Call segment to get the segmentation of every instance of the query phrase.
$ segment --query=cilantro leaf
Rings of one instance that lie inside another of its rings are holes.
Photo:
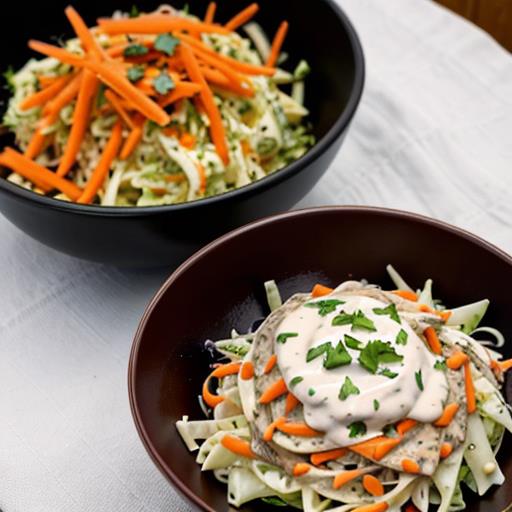
[[[415,372],[415,377],[416,383],[421,392],[422,391],[424,390],[424,386],[422,378],[422,371],[420,370],[417,372]]]
[[[299,376],[295,376],[297,377],[292,378],[289,384],[290,389],[291,388],[295,386],[301,382],[303,381],[303,377]]]
[[[158,51],[162,52],[170,56],[174,55],[176,48],[180,43],[180,40],[176,38],[170,34],[160,34],[155,40],[154,44],[154,48]]]
[[[366,434],[367,428],[364,422],[360,421],[359,421],[351,423],[352,424],[348,425],[349,431],[349,438],[353,438],[364,435]]]
[[[353,320],[353,315],[349,314],[346,313],[342,311],[340,314],[335,317],[332,321],[332,326],[337,326],[348,325],[352,324]]]
[[[441,371],[446,371],[447,367],[446,361],[444,360],[437,360],[434,365],[434,369]]]
[[[374,399],[373,401],[373,405],[374,411],[378,411],[380,407],[380,402],[378,400]]]
[[[373,311],[376,315],[385,315],[390,316],[390,318],[400,324],[401,324],[401,320],[399,316],[398,312],[394,303],[393,303],[386,306],[388,307],[382,308],[374,308]]]
[[[309,302],[303,305],[309,308],[318,308],[319,310],[318,312],[321,317],[325,316],[330,313],[334,312],[337,306],[345,303],[346,302],[335,299],[329,299],[327,300],[321,300],[314,302]]]
[[[335,348],[332,347],[332,345],[328,348],[326,357],[323,364],[324,368],[329,369],[334,369],[351,363],[352,358],[344,346],[342,341],[340,340]]]
[[[344,341],[347,347],[352,349],[355,350],[362,350],[364,346],[362,342],[353,337],[349,335],[345,335],[344,337]]]
[[[330,342],[326,342],[316,347],[314,347],[308,350],[306,358],[306,362],[309,362],[315,359],[328,351],[329,347],[333,348]]]
[[[138,43],[135,43],[128,46],[124,49],[123,53],[125,57],[135,57],[142,56],[146,55],[149,51],[147,47]]]
[[[276,340],[278,344],[279,343],[284,344],[289,338],[298,337],[298,333],[293,332],[284,332],[286,333],[281,333],[277,336]]]
[[[140,65],[136,65],[129,68],[128,67],[127,73],[127,77],[130,81],[131,82],[136,82],[143,78],[145,73],[145,71],[144,66]]]
[[[164,95],[175,88],[175,84],[173,80],[170,75],[165,72],[161,72],[159,76],[156,77],[153,81],[153,87],[159,94]]]
[[[391,379],[396,378],[398,375],[398,373],[392,371],[388,368],[384,368],[379,371],[379,375],[381,375],[387,377]]]
[[[361,352],[359,358],[360,365],[370,372],[375,374],[380,363],[384,363],[401,362],[404,357],[398,354],[389,342],[384,343],[378,339],[373,341],[369,342]]]
[[[408,340],[408,336],[407,332],[403,329],[401,329],[396,338],[395,342],[399,345],[406,345]]]
[[[358,387],[354,385],[354,384],[351,379],[347,376],[346,375],[343,385],[341,386],[338,398],[343,401],[347,399],[350,395],[359,395],[360,391]]]
[[[6,82],[6,88],[12,93],[16,92],[15,91],[15,87],[13,79],[15,74],[16,74],[14,69],[10,64],[7,69],[2,75]]]
[[[373,332],[377,331],[374,324],[373,321],[366,317],[362,311],[358,310],[355,314],[352,323],[352,328],[359,328]]]

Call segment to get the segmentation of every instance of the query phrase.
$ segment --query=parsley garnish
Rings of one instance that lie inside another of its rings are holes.
[[[130,67],[127,71],[127,78],[132,82],[136,82],[143,78],[145,73],[144,66],[142,65],[137,65]]]
[[[327,369],[334,369],[351,363],[352,358],[344,346],[342,341],[340,340],[335,349],[331,345],[327,351],[327,355],[324,361],[323,366]]]
[[[353,337],[349,335],[345,335],[344,337],[344,341],[347,347],[356,350],[362,350],[364,346],[362,342]]]
[[[390,318],[400,324],[401,324],[401,320],[399,316],[398,312],[394,303],[393,303],[386,306],[388,307],[382,308],[374,308],[373,311],[376,315],[385,315],[390,316]]]
[[[417,383],[417,385],[421,392],[422,391],[424,390],[424,386],[422,378],[422,372],[420,369],[419,371],[415,373],[416,385]]]
[[[314,347],[308,350],[306,358],[306,361],[309,362],[315,359],[320,356],[326,352],[327,352],[330,347],[332,348],[332,346],[330,342],[326,342],[316,347]]]
[[[366,317],[362,311],[358,310],[355,314],[349,314],[342,311],[342,312],[333,319],[332,324],[333,326],[352,325],[352,329],[358,328],[366,330],[373,332],[377,330],[376,329],[374,323],[367,317]]]
[[[446,371],[447,367],[446,362],[445,360],[437,360],[434,365],[434,369],[442,371]]]
[[[379,371],[379,375],[381,375],[387,377],[391,379],[396,378],[398,375],[398,373],[392,371],[388,368],[384,368]]]
[[[350,438],[354,438],[366,434],[367,429],[365,423],[361,421],[357,421],[357,422],[352,423],[348,426],[349,430],[349,436]]]
[[[288,503],[276,496],[271,496],[269,497],[265,497],[261,498],[262,501],[267,504],[274,505],[272,506],[284,507],[288,506]]]
[[[342,311],[340,314],[335,317],[332,321],[332,325],[335,326],[349,325],[352,324],[353,320],[353,315],[349,314],[346,313]]]
[[[146,55],[149,51],[147,47],[143,45],[136,43],[128,46],[124,49],[123,53],[125,57],[135,57],[142,56]]]
[[[358,387],[354,385],[354,384],[351,379],[347,376],[346,375],[343,385],[341,386],[338,398],[343,401],[347,399],[350,395],[359,395],[360,391]]]
[[[315,389],[311,388],[309,388],[308,393],[309,396],[311,396],[315,395],[316,391]]]
[[[165,72],[160,72],[162,73],[153,80],[153,87],[159,94],[164,95],[175,88],[175,84],[173,80],[170,75]]]
[[[176,48],[181,41],[170,34],[160,34],[155,40],[154,44],[154,48],[158,51],[162,52],[170,56],[174,55]]]
[[[321,317],[325,316],[330,313],[334,312],[337,306],[345,303],[346,302],[335,299],[329,299],[327,300],[322,300],[314,302],[309,302],[303,305],[309,308],[318,308],[319,310],[318,312]]]
[[[373,405],[374,411],[378,411],[380,407],[380,402],[378,400],[374,399],[373,401]]]
[[[396,338],[395,342],[399,345],[406,345],[408,340],[408,336],[407,332],[403,329],[401,329]]]
[[[384,343],[379,340],[375,340],[368,343],[362,351],[359,357],[359,363],[370,372],[375,374],[380,363],[387,363],[400,362],[403,360],[403,356],[397,354],[395,350],[389,342]]]
[[[13,80],[15,73],[15,71],[11,64],[3,74],[3,78],[5,79],[6,83],[6,87],[11,93],[15,93],[15,88]]]
[[[286,333],[281,333],[278,335],[276,340],[278,344],[279,343],[284,344],[288,339],[289,338],[298,337],[298,333],[293,332],[284,332]]]
[[[295,386],[301,382],[303,381],[303,377],[299,376],[295,376],[290,382],[289,387],[291,388]]]

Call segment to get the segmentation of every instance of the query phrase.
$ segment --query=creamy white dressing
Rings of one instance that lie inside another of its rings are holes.
[[[297,333],[295,337],[288,337],[285,343],[274,342],[279,367],[288,386],[304,406],[305,420],[310,427],[325,433],[326,438],[338,446],[348,446],[382,434],[384,427],[405,418],[409,418],[425,423],[432,423],[441,416],[448,393],[448,386],[444,372],[434,368],[437,359],[401,315],[401,324],[387,315],[378,315],[372,310],[389,306],[378,300],[363,296],[344,295],[342,290],[337,290],[330,295],[312,301],[337,299],[345,302],[323,317],[319,313],[319,309],[302,306],[291,312],[283,319],[276,332],[276,338],[281,333]],[[401,362],[381,363],[378,369],[387,368],[398,375],[394,378],[371,373],[357,362],[361,351],[345,347],[352,357],[351,363],[334,369],[327,369],[323,367],[324,355],[307,362],[307,354],[310,349],[331,341],[334,348],[347,334],[365,345],[374,340],[390,342],[396,353],[404,357]],[[351,314],[360,311],[375,324],[376,331],[372,332],[348,325],[332,326],[332,320],[341,312]],[[360,394],[349,395],[344,401],[339,398],[340,390],[347,376],[358,389]],[[364,422],[367,432],[351,438],[349,426],[356,422]],[[396,343],[397,336],[402,329],[407,333],[407,343],[403,345]],[[298,384],[292,385],[292,379],[303,378]],[[423,391],[417,381],[420,371]]]

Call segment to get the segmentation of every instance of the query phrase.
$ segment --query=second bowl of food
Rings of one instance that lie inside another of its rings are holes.
[[[505,383],[512,351],[503,341],[511,336],[509,291],[512,284],[512,258],[484,241],[448,225],[408,213],[370,208],[324,208],[285,214],[251,224],[221,238],[191,258],[172,275],[146,311],[133,346],[129,372],[130,397],[136,425],[149,454],[167,478],[201,510],[220,512],[235,507],[245,511],[270,510],[274,504],[311,511],[363,512],[448,510],[503,511],[512,500],[512,462],[509,432],[512,428]]]
[[[10,3],[7,14],[14,19],[23,17],[25,30],[9,37],[9,63],[17,70],[8,74],[9,92],[4,92],[5,115],[0,164],[0,210],[10,220],[33,237],[60,250],[85,258],[122,265],[176,264],[212,238],[256,218],[288,209],[308,192],[325,171],[341,145],[360,98],[364,76],[364,61],[357,35],[343,12],[330,0],[316,1],[313,11],[315,23],[311,23],[312,4],[306,0],[275,2],[265,1],[246,7],[234,0],[210,4],[197,0],[183,8],[144,2],[130,12],[123,12],[124,3],[107,0],[97,12],[97,4],[81,2],[62,10],[60,17],[43,9],[25,20],[23,4]],[[40,42],[62,34],[61,45]],[[27,46],[26,33],[32,37]]]

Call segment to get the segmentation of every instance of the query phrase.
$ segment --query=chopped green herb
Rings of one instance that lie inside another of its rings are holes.
[[[278,146],[278,142],[275,138],[269,137],[263,137],[257,144],[256,150],[259,155],[266,156],[272,154],[276,150]]]
[[[415,372],[415,377],[416,383],[421,392],[422,391],[424,390],[424,386],[422,378],[422,371],[420,370],[417,372]]]
[[[127,78],[132,82],[136,82],[143,78],[145,73],[145,70],[143,65],[136,65],[129,68],[128,67],[127,74]]]
[[[353,315],[349,314],[346,313],[342,311],[340,314],[335,317],[332,321],[332,325],[335,326],[349,325],[352,324],[353,320]]]
[[[261,498],[262,501],[267,504],[280,507],[284,507],[288,506],[288,503],[282,499],[277,496],[271,496],[269,497],[265,497]]]
[[[176,48],[180,43],[180,40],[176,38],[170,34],[160,34],[155,40],[154,44],[154,48],[158,51],[162,52],[170,56],[174,55]]]
[[[5,79],[6,83],[6,87],[11,93],[15,93],[15,88],[13,80],[15,74],[16,74],[14,69],[10,64],[7,69],[3,74],[3,78]]]
[[[352,423],[348,426],[349,430],[349,437],[352,438],[358,437],[366,434],[367,429],[365,423],[361,421],[357,421],[357,422]]]
[[[146,55],[149,51],[147,47],[143,45],[136,43],[128,46],[124,49],[123,53],[125,57],[135,57],[142,56]]]
[[[349,335],[345,335],[344,337],[344,341],[347,347],[352,349],[355,350],[362,350],[364,347],[363,343],[355,338]]]
[[[396,338],[395,342],[399,345],[406,345],[408,340],[408,336],[407,332],[403,329],[401,329]]]
[[[343,385],[342,385],[339,393],[338,398],[343,401],[347,399],[350,395],[359,395],[360,391],[358,387],[354,385],[354,384],[351,379],[347,376],[346,375]]]
[[[384,368],[379,371],[379,375],[381,375],[387,377],[391,379],[396,378],[398,375],[398,373],[392,371],[388,368]]]
[[[281,333],[278,335],[276,340],[278,344],[279,343],[284,344],[289,338],[298,337],[298,333],[294,333],[288,332],[289,333],[284,332],[286,333]]]
[[[328,351],[331,346],[332,349],[332,346],[330,342],[326,342],[316,347],[314,347],[308,350],[306,358],[306,361],[309,362],[315,359]]]
[[[315,395],[316,391],[315,389],[311,388],[309,388],[308,393],[309,396],[311,396]]]
[[[358,328],[366,330],[373,332],[377,330],[376,329],[374,323],[367,317],[366,317],[362,311],[358,310],[355,314],[349,314],[343,311],[332,320],[332,326],[352,325],[352,329]]]
[[[373,405],[374,411],[378,411],[380,407],[380,402],[378,400],[374,399],[373,401]]]
[[[437,360],[434,365],[434,369],[442,371],[446,371],[447,367],[446,361],[444,360]]]
[[[188,15],[190,11],[190,7],[188,3],[185,3],[183,7],[182,12],[183,14]]]
[[[327,369],[334,369],[351,363],[352,358],[346,349],[341,340],[340,340],[335,348],[329,347],[326,358],[325,359],[323,365]]]
[[[382,308],[374,308],[373,311],[376,315],[385,315],[390,316],[390,318],[400,324],[401,324],[401,320],[399,316],[398,312],[394,303],[393,303],[386,306],[388,307]]]
[[[303,377],[299,376],[295,376],[290,382],[289,387],[292,388],[298,384],[303,381]]]
[[[304,305],[305,307],[314,308],[318,308],[319,310],[318,312],[321,317],[325,316],[330,313],[334,312],[338,305],[344,304],[344,302],[336,299],[331,299],[327,300],[322,300],[314,302],[309,302]]]
[[[153,80],[153,87],[159,94],[164,95],[175,88],[175,84],[173,80],[170,75],[165,72],[163,72]]]
[[[138,17],[140,14],[138,7],[136,5],[132,5],[131,9],[129,13],[129,17],[132,18]]]
[[[362,351],[359,357],[359,361],[360,365],[370,372],[375,374],[380,363],[387,363],[400,362],[403,360],[403,356],[397,354],[395,350],[388,341],[385,343],[379,340],[375,340],[368,343]]]

